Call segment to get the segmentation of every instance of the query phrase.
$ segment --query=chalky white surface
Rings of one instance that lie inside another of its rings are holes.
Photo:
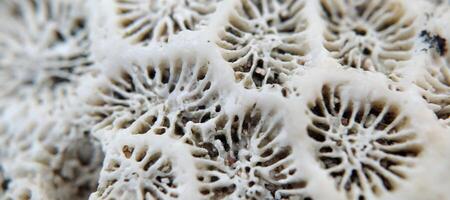
[[[314,200],[426,199],[435,200],[450,199],[450,28],[450,2],[417,0],[187,0],[5,0],[0,2],[0,199],[291,199]]]

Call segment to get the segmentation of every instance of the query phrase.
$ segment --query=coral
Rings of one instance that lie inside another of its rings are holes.
[[[32,197],[36,193],[47,197],[37,197],[37,199],[55,199],[62,198],[85,199],[96,186],[96,182],[103,157],[103,153],[98,142],[93,139],[88,128],[75,120],[76,115],[72,117],[65,116],[70,109],[66,108],[61,109],[56,106],[59,102],[52,102],[47,99],[41,99],[41,103],[33,100],[13,104],[4,111],[1,121],[4,128],[0,133],[1,145],[9,148],[2,148],[0,152],[2,156],[0,160],[5,173],[4,176],[7,181],[3,183],[9,195],[11,190],[11,199],[15,199],[31,190]],[[57,190],[62,191],[58,193],[47,193],[47,191]],[[62,104],[67,103],[68,99],[61,99]],[[36,189],[28,187],[37,184]],[[14,182],[26,182],[23,184],[19,184]],[[36,181],[40,183],[32,183]]]
[[[34,90],[54,88],[60,84],[74,82],[79,76],[87,71],[92,62],[89,51],[88,29],[86,23],[86,12],[84,12],[80,2],[76,1],[71,2],[62,0],[58,1],[47,0],[39,1],[35,0],[19,1],[11,1],[9,0],[4,3],[7,10],[4,14],[0,31],[0,49],[1,51],[0,62],[3,67],[0,70],[1,74],[0,79],[2,90],[0,94],[16,94],[28,87]]]
[[[344,98],[340,85],[335,86],[323,85],[320,95],[309,109],[311,113],[311,123],[307,128],[307,132],[310,137],[320,144],[318,155],[322,167],[326,168],[332,177],[336,179],[339,190],[346,190],[353,199],[369,198],[373,194],[377,197],[380,193],[394,190],[399,181],[407,177],[405,168],[414,164],[415,159],[421,152],[424,147],[416,140],[417,134],[411,126],[411,117],[403,113],[400,104],[395,102],[387,102],[383,99],[363,100]]]
[[[217,118],[212,128],[215,130],[213,134],[203,133],[196,126],[192,131],[193,142],[197,148],[193,152],[199,171],[197,178],[202,184],[200,191],[206,198],[260,199],[277,199],[304,196],[304,189],[308,184],[299,174],[300,173],[293,163],[294,156],[290,145],[284,145],[280,138],[285,134],[283,128],[283,118],[273,110],[262,110],[255,104],[241,113],[230,116],[224,115]]]
[[[123,141],[119,141],[110,147],[109,150],[114,152],[107,152],[107,156],[105,159],[104,167],[102,171],[102,176],[98,190],[96,193],[100,199],[119,198],[133,199],[146,198],[161,199],[176,198],[180,195],[177,186],[176,174],[173,171],[173,165],[171,160],[165,152],[158,148],[154,148],[151,141],[147,140],[148,137],[144,137],[140,136],[141,140],[147,141],[147,144],[123,144]],[[141,185],[142,188],[135,187],[136,184]]]
[[[181,31],[188,30],[192,30],[196,29],[199,23],[206,18],[207,15],[214,12],[216,0],[200,0],[188,1],[166,0],[162,1],[156,0],[116,0],[118,14],[119,12],[119,23],[124,31],[124,37],[129,38],[134,43],[146,43],[154,41],[163,42],[167,42],[169,37]]]
[[[209,70],[210,63],[207,59],[201,58],[194,58],[184,55],[178,55],[175,57],[167,58],[154,56],[152,60],[147,60],[142,63],[124,67],[120,66],[119,76],[110,77],[106,77],[93,98],[89,101],[89,110],[92,110],[91,117],[98,122],[95,129],[125,129],[131,126],[135,123],[141,123],[133,130],[137,133],[144,133],[151,129],[162,134],[170,127],[181,127],[185,125],[186,121],[205,121],[215,108],[215,102],[218,98],[217,85],[212,79]],[[173,113],[179,118],[175,120],[169,116],[165,116],[169,113]]]
[[[418,81],[417,84],[421,89],[424,98],[432,105],[436,115],[439,119],[448,120],[450,117],[450,69],[445,65],[443,66],[437,67],[433,69],[430,69],[428,73],[424,76],[422,80]]]
[[[307,60],[307,55],[309,48],[304,32],[308,28],[308,23],[304,17],[302,12],[304,5],[304,1],[266,1],[242,0],[230,14],[228,17],[228,22],[218,34],[220,39],[216,43],[222,50],[222,54],[225,60],[229,62],[235,72],[236,81],[244,81],[245,87],[250,88],[256,87],[258,88],[266,84],[282,84],[292,72],[295,69],[302,66]]]
[[[450,6],[446,1],[429,0],[326,0],[3,0],[0,6],[0,199],[102,199],[241,199],[358,200],[381,199],[449,199],[450,177],[450,50]]]
[[[321,6],[323,10],[323,16],[327,24],[324,36],[325,40],[324,45],[327,50],[344,65],[355,68],[361,68],[365,70],[373,70],[385,73],[389,73],[398,65],[397,62],[408,60],[411,56],[411,51],[413,47],[415,34],[414,17],[408,15],[405,5],[398,1],[388,1],[384,0],[368,1],[350,1],[346,2],[337,0],[321,0]]]

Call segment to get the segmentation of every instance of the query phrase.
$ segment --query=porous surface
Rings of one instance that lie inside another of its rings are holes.
[[[0,199],[100,199],[241,199],[360,200],[383,199],[439,200],[450,199],[450,31],[450,2],[427,0],[279,0],[35,0],[3,0],[0,6]]]

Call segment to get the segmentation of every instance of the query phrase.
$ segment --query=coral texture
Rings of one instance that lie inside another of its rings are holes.
[[[4,0],[0,2],[0,200],[38,200],[81,199],[99,200],[120,199],[194,199],[205,200],[228,199],[369,200],[382,199],[441,200],[450,199],[450,60],[450,2],[434,0],[276,0]]]

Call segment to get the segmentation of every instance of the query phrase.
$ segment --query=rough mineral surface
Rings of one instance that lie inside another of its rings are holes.
[[[440,0],[0,0],[0,200],[66,200],[147,199],[214,200],[218,199],[311,200],[450,200],[450,1]]]

